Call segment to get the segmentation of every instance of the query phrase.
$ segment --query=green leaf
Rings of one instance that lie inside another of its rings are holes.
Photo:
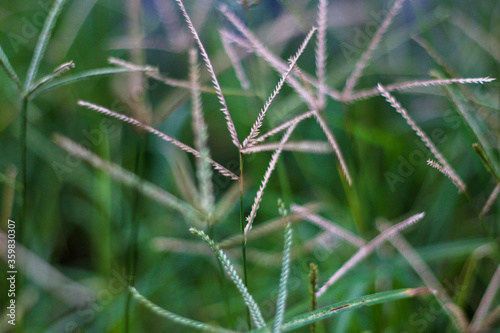
[[[40,35],[35,49],[25,83],[24,91],[29,91],[31,87],[32,83],[36,76],[42,59],[46,50],[47,46],[49,40],[55,25],[56,20],[59,15],[61,11],[62,7],[66,0],[57,0],[51,10]]]
[[[414,289],[404,289],[388,291],[365,296],[351,300],[340,302],[320,309],[296,316],[285,322],[282,327],[282,332],[292,331],[293,330],[330,317],[343,312],[353,310],[358,308],[396,300],[406,298],[412,297],[419,294],[431,292],[431,290],[427,288],[418,288]],[[252,330],[251,333],[263,333],[270,328],[265,327],[257,330]]]
[[[93,70],[86,71],[73,75],[62,78],[54,81],[50,84],[46,84],[44,87],[37,90],[32,91],[30,94],[31,97],[34,97],[46,92],[57,87],[63,86],[94,77],[100,76],[104,76],[122,73],[126,73],[140,71],[149,71],[150,68],[131,69],[110,67],[112,68],[105,68]]]

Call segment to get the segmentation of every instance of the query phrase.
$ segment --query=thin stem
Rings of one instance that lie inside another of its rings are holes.
[[[133,203],[132,220],[129,244],[129,251],[127,261],[127,265],[128,275],[130,278],[128,282],[131,287],[135,287],[138,256],[138,245],[139,223],[139,210],[141,203],[140,190],[135,190],[133,194],[134,196]],[[134,173],[141,177],[143,176],[145,151],[147,146],[147,136],[145,136],[140,133],[141,136],[140,141],[137,145],[135,166],[134,167]],[[130,332],[130,324],[131,320],[130,315],[130,309],[132,294],[128,292],[125,307],[125,333]]]
[[[240,152],[239,156],[240,172],[239,182],[240,186],[239,188],[240,198],[240,227],[242,235],[243,236],[241,245],[242,247],[243,272],[244,285],[248,288],[247,264],[246,255],[246,247],[245,228],[245,219],[243,201],[244,177],[244,172],[243,153]],[[247,310],[247,321],[248,329],[251,330],[250,313],[248,308]]]

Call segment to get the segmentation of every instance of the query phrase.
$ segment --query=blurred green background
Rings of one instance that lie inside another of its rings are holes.
[[[109,175],[71,157],[51,140],[57,132],[179,197],[188,197],[190,179],[195,179],[194,160],[174,147],[123,123],[77,106],[77,100],[86,100],[128,115],[137,115],[137,109],[151,110],[151,125],[189,145],[193,145],[189,91],[144,79],[141,90],[130,88],[137,75],[119,74],[103,78],[93,78],[50,91],[32,100],[28,114],[27,162],[28,210],[21,244],[59,273],[96,293],[97,300],[82,298],[79,306],[67,300],[72,290],[45,287],[46,280],[59,281],[43,266],[31,263],[32,276],[23,273],[17,310],[22,332],[123,332],[125,327],[126,281],[137,229],[136,288],[156,304],[183,316],[233,329],[246,329],[246,312],[237,290],[225,279],[208,247],[182,243],[177,251],[162,251],[155,240],[160,236],[198,243],[181,215],[111,179]],[[426,211],[426,219],[406,233],[406,238],[418,250],[449,293],[471,319],[500,260],[498,199],[484,219],[477,217],[496,184],[472,148],[475,138],[442,87],[429,87],[394,94],[427,134],[442,130],[442,140],[435,143],[468,186],[469,198],[458,192],[451,181],[424,163],[431,156],[408,125],[380,96],[346,105],[329,99],[324,116],[338,140],[353,178],[353,188],[345,188],[333,155],[284,152],[266,190],[255,225],[278,217],[277,198],[284,198],[287,204],[321,203],[318,213],[368,240],[379,234],[375,223],[380,217],[395,222],[412,213]],[[46,76],[62,63],[73,60],[76,66],[72,73],[109,66],[106,60],[111,56],[158,67],[163,76],[188,80],[188,49],[194,44],[174,0],[142,0],[139,12],[132,1],[70,0],[63,8],[39,72]],[[412,37],[424,39],[460,77],[500,77],[500,1],[412,1],[405,3],[365,71],[357,88],[428,78],[431,70],[444,71]],[[236,12],[274,53],[287,60],[294,53],[316,20],[317,1],[263,1],[246,11],[237,1],[186,1],[187,10],[191,14],[219,78],[241,140],[245,137],[280,76],[261,59],[239,49],[251,86],[245,92],[236,77],[221,42],[220,29],[234,29],[216,9],[223,2]],[[379,24],[379,17],[393,2],[336,0],[329,3],[328,56],[328,84],[340,90]],[[318,324],[318,332],[446,332],[451,324],[431,294],[345,313]],[[339,281],[319,302],[320,306],[383,290],[424,286],[419,277],[388,243]],[[294,249],[287,317],[309,309],[308,277],[310,261],[318,264],[322,285],[356,250],[340,240],[303,247],[321,231],[304,221],[294,224]],[[0,76],[0,175],[2,196],[1,227],[5,231],[7,216],[19,220],[22,183],[17,177],[12,213],[9,202],[12,168],[21,169],[21,101],[3,71]],[[0,43],[20,77],[24,78],[51,0],[1,2],[0,7]],[[283,234],[282,229],[249,243],[248,275],[250,291],[262,307],[266,320],[273,317],[280,271]],[[493,147],[498,163],[500,94],[498,82],[466,87],[477,104],[465,98],[459,101],[481,125],[481,131]],[[203,93],[204,112],[209,128],[209,144],[213,159],[238,174],[238,151],[232,146],[215,94]],[[223,219],[212,227],[216,242],[240,233],[238,185],[214,173],[214,185],[218,198],[230,198]],[[189,332],[132,301],[130,311],[130,332]],[[249,214],[254,197],[271,156],[271,151],[245,156],[244,214]],[[270,108],[263,132],[308,109],[291,88],[286,86]],[[315,121],[310,118],[297,126],[292,140],[326,140]],[[315,75],[314,41],[297,62],[304,72]],[[5,310],[7,282],[0,279],[0,307]],[[239,248],[228,252],[238,267],[242,267]],[[0,331],[13,332],[4,314],[0,319]],[[210,84],[205,68],[201,66],[204,85]],[[134,35],[133,22],[140,17],[138,34]],[[0,271],[8,271],[2,260]],[[387,181],[394,174],[398,181]]]

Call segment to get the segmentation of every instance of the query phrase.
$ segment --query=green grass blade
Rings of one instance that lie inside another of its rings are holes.
[[[141,294],[133,287],[129,287],[129,291],[131,292],[135,299],[144,305],[152,311],[157,314],[183,326],[194,328],[205,332],[222,333],[233,333],[234,331],[216,327],[211,325],[200,322],[187,318],[181,316],[164,309],[155,304],[149,300]]]
[[[189,228],[192,233],[197,235],[205,241],[210,247],[215,254],[218,260],[222,265],[224,269],[236,286],[242,295],[245,302],[250,312],[250,315],[252,320],[258,328],[265,327],[265,322],[261,312],[257,304],[240,277],[237,273],[236,270],[222,250],[220,250],[213,240],[208,237],[203,231],[198,230],[194,228]]]
[[[415,289],[404,289],[388,291],[365,296],[351,300],[341,302],[328,306],[300,315],[296,316],[285,322],[285,323],[282,327],[282,332],[290,331],[333,316],[340,313],[364,307],[410,297],[423,293],[432,292],[427,288],[417,288]],[[263,328],[251,331],[250,333],[264,333],[269,328],[265,327]]]
[[[18,90],[21,92],[23,91],[22,85],[8,58],[4,52],[1,46],[0,47],[0,65],[9,77]]]
[[[31,98],[35,97],[50,90],[58,87],[68,85],[80,81],[95,77],[104,76],[123,73],[128,73],[132,72],[141,71],[146,72],[152,69],[149,67],[144,67],[136,69],[119,68],[112,67],[106,68],[86,71],[59,79],[51,81],[51,83],[48,83],[41,88],[31,92]]]
[[[46,50],[49,41],[53,30],[55,25],[56,20],[59,15],[61,11],[62,7],[66,0],[56,0],[45,22],[44,26],[37,43],[29,69],[25,83],[25,91],[29,91],[31,87],[32,83],[36,76],[42,59]]]

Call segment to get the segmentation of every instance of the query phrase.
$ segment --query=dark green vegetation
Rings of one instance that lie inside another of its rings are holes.
[[[198,48],[175,1],[19,0],[0,3],[0,187],[0,245],[4,246],[8,219],[16,220],[17,258],[16,328],[9,325],[5,310],[8,303],[7,264],[0,260],[0,332],[196,332],[195,327],[213,331],[257,329],[260,310],[266,327],[273,329],[277,304],[287,304],[282,329],[300,332],[440,332],[492,330],[499,326],[499,197],[484,211],[484,207],[500,180],[499,128],[500,95],[498,82],[422,87],[384,92],[400,81],[500,77],[500,4],[494,0],[471,1],[405,1],[372,53],[366,51],[394,2],[329,0],[326,41],[326,84],[341,93],[363,54],[369,54],[353,90],[373,89],[373,97],[348,101],[349,94],[326,99],[324,106],[318,83],[316,44],[322,33],[317,1],[185,1],[186,9],[211,60],[241,144],[288,66],[313,26],[318,27],[289,76],[314,100],[309,106],[286,82],[269,109],[258,136],[317,106],[318,114],[296,125],[289,141],[304,144],[282,152],[265,190],[246,242],[242,234],[274,150],[247,155],[233,144],[203,57],[189,50]],[[237,47],[234,41],[255,45],[240,28],[218,9],[224,3],[282,62],[279,75],[269,64],[264,54]],[[200,159],[138,127],[97,112],[81,99],[136,119],[200,151]],[[347,237],[325,237],[321,228],[298,217],[298,205],[350,231]],[[451,172],[381,95],[395,98],[451,166]],[[380,231],[423,211],[424,219],[385,242]],[[366,258],[339,278],[325,293],[319,288],[355,254]],[[334,134],[350,176],[345,177],[338,156],[333,153],[320,123]],[[249,84],[237,76],[230,60],[231,53],[238,54]],[[211,158],[244,182],[228,178],[209,166]],[[199,90],[209,138],[204,137],[203,119],[195,112]],[[310,286],[310,263],[318,265],[317,287]],[[189,89],[198,82],[194,62],[199,63],[201,89]],[[265,141],[278,144],[287,130]],[[219,252],[219,247],[227,254],[235,270]],[[235,285],[228,276],[242,276]],[[289,251],[290,266],[282,257]],[[312,300],[312,290],[323,294]]]

